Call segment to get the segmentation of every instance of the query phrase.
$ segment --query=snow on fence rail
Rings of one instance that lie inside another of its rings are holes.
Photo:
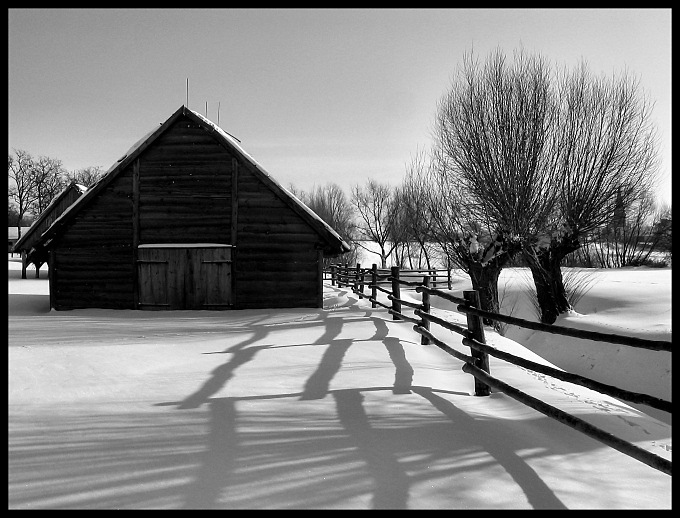
[[[420,335],[423,346],[433,344],[463,362],[462,370],[475,378],[475,396],[488,396],[492,388],[530,407],[668,475],[672,475],[672,462],[667,460],[607,432],[515,388],[492,376],[489,367],[489,356],[493,356],[509,363],[608,395],[634,403],[639,403],[671,413],[672,403],[647,394],[633,392],[534,362],[499,350],[486,344],[482,317],[497,321],[543,332],[646,349],[652,351],[671,351],[671,342],[581,330],[540,323],[481,310],[477,290],[463,291],[463,299],[436,288],[436,282],[445,282],[451,291],[451,270],[402,270],[397,266],[387,269],[378,269],[375,264],[370,268],[352,267],[345,265],[334,265],[323,272],[330,275],[331,285],[348,286],[361,298],[367,298],[374,308],[381,305],[396,319],[414,323],[413,329]],[[433,296],[455,303],[458,311],[466,315],[468,323],[465,327],[433,315],[430,301]],[[432,323],[462,335],[462,343],[471,349],[470,355],[458,351],[436,337],[430,329]],[[419,304],[401,298],[401,286],[413,287],[423,298]],[[391,305],[384,304],[377,299],[377,291],[385,293]],[[402,313],[402,305],[412,308],[416,317]],[[366,288],[370,288],[370,295],[366,294]],[[419,277],[419,281],[407,280]]]

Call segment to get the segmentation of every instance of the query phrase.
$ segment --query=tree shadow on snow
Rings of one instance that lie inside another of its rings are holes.
[[[407,509],[410,484],[409,477],[391,449],[389,445],[385,445],[379,434],[372,429],[369,419],[362,404],[364,397],[360,390],[353,389],[333,391],[339,421],[355,446],[373,480],[372,509]]]
[[[418,387],[413,390],[428,401],[438,410],[448,417],[454,424],[455,441],[461,440],[461,435],[469,435],[469,439],[473,439],[481,445],[498,462],[523,490],[530,504],[533,509],[567,509],[551,489],[531,467],[515,451],[514,445],[508,440],[512,438],[504,427],[495,426],[489,422],[484,423],[477,421],[467,413],[459,409],[451,402],[435,394],[431,389],[424,387]]]
[[[184,509],[206,509],[215,508],[223,490],[229,486],[239,448],[236,429],[237,415],[234,401],[228,398],[215,398],[209,402],[210,416],[206,450],[202,453],[201,463],[193,482],[187,486]]]

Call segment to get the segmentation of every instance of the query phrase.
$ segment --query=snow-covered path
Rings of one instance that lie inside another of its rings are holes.
[[[344,289],[325,286],[325,310],[310,309],[215,312],[154,312],[97,310],[49,311],[46,279],[18,279],[17,267],[9,262],[9,509],[148,509],[152,508],[295,509],[407,509],[540,509],[671,508],[671,478],[498,393],[482,398],[473,396],[473,378],[461,371],[462,363],[433,346],[422,346],[410,323],[394,322],[384,309],[374,309]],[[536,374],[491,358],[493,375],[665,458],[671,458],[671,427],[609,397]],[[493,335],[496,346],[536,360],[535,355],[515,342]],[[452,333],[451,343],[467,350]]]

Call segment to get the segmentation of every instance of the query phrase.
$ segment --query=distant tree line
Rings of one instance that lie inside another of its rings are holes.
[[[72,171],[67,171],[60,160],[45,156],[34,157],[25,150],[13,149],[13,153],[8,155],[8,218],[9,226],[16,226],[21,236],[21,226],[28,226],[41,213],[47,208],[53,199],[72,181],[90,188],[106,172],[100,167],[89,167]]]

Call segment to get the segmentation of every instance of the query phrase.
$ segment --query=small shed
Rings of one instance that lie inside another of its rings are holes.
[[[10,251],[20,253],[22,258],[22,278],[26,278],[26,268],[28,264],[34,264],[36,269],[36,277],[39,277],[39,270],[41,265],[47,262],[47,255],[41,246],[33,246],[39,243],[42,233],[46,231],[58,217],[80,197],[88,188],[75,182],[71,182],[52,200],[48,206],[22,235],[16,242]]]
[[[136,143],[103,177],[55,220],[34,245],[36,257],[47,257],[49,269],[50,306],[57,310],[84,308],[143,309],[235,309],[289,307],[322,307],[323,256],[336,257],[350,248],[332,228],[280,184],[251,157],[232,136],[201,115],[183,106]]]

